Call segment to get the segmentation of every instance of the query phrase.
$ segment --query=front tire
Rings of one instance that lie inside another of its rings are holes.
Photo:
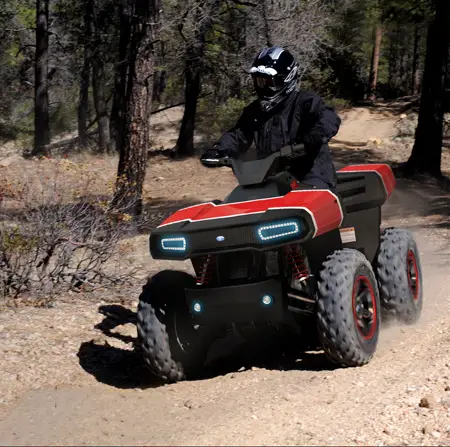
[[[326,259],[319,274],[318,285],[318,323],[319,337],[328,358],[333,362],[345,367],[355,367],[365,365],[372,359],[377,347],[380,329],[380,299],[376,279],[371,264],[363,254],[356,250],[350,249],[344,249],[336,251]]]
[[[380,292],[381,303],[386,319],[393,318],[405,324],[414,324],[420,319],[423,303],[422,274],[420,258],[416,243],[411,232],[403,229],[388,228],[382,234],[376,267]]]
[[[137,324],[138,340],[145,362],[154,375],[167,382],[177,382],[182,380],[195,378],[199,376],[203,368],[212,338],[210,331],[205,328],[194,325],[185,298],[185,288],[192,288],[196,286],[196,281],[192,276],[184,272],[167,270],[158,273],[149,279],[140,296],[137,317]]]

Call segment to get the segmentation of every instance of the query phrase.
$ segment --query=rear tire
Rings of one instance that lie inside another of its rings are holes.
[[[343,249],[336,251],[326,259],[319,274],[318,285],[318,323],[319,337],[327,357],[333,362],[345,367],[353,367],[365,365],[371,360],[376,350],[380,328],[380,317],[379,313],[380,305],[379,294],[376,279],[371,264],[363,254],[356,250],[350,249]]]
[[[167,382],[174,382],[198,377],[202,371],[212,339],[210,331],[203,327],[194,326],[185,298],[185,288],[196,287],[196,281],[192,276],[184,272],[167,270],[160,272],[149,279],[140,296],[137,317],[137,324],[138,340],[145,362],[153,374]]]
[[[382,232],[379,252],[377,258],[376,266],[381,303],[383,310],[383,317],[387,319],[393,318],[405,324],[415,324],[419,319],[422,311],[423,301],[422,275],[420,258],[417,246],[413,236],[409,230],[390,228]]]

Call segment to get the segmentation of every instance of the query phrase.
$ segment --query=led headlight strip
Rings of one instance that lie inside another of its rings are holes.
[[[302,230],[299,222],[294,220],[286,221],[265,225],[258,227],[257,231],[259,238],[263,241],[269,241],[283,238],[300,234]]]
[[[165,238],[161,239],[161,248],[164,250],[177,251],[182,252],[186,251],[187,245],[186,238],[184,237],[167,237],[169,238]]]

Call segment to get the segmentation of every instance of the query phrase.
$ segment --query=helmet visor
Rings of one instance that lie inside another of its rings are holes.
[[[263,89],[267,87],[275,87],[274,77],[266,77],[258,76],[254,76],[254,80],[259,89]]]
[[[277,91],[283,87],[283,80],[276,76],[269,76],[253,75],[253,79],[256,87],[262,90],[266,90]]]

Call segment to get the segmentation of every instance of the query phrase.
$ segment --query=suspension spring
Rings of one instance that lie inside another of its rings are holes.
[[[288,262],[292,269],[293,276],[296,281],[301,281],[306,279],[310,277],[310,272],[307,263],[305,254],[300,247],[300,251],[297,246],[289,246],[288,257]]]
[[[213,280],[214,274],[214,259],[211,255],[207,255],[197,259],[193,260],[194,269],[196,273],[196,277],[197,285],[207,285]]]

